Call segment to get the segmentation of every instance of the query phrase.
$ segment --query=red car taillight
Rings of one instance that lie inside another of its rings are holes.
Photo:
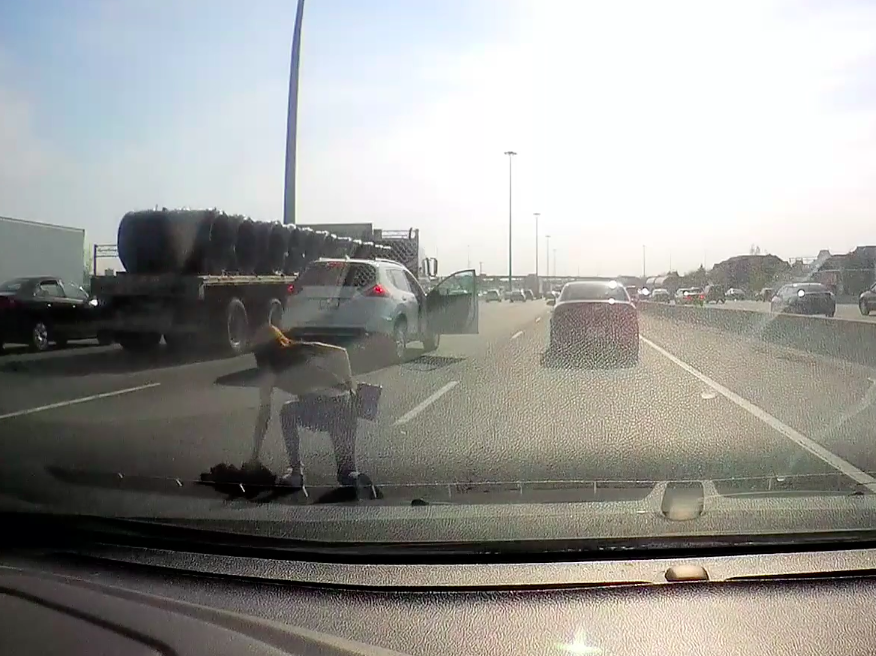
[[[700,296],[699,294],[699,300],[704,301],[705,299],[705,295],[701,294]]]
[[[293,284],[289,284],[287,288],[287,295],[293,295],[297,294],[300,290]]]
[[[373,297],[388,297],[389,294],[385,287],[379,284],[375,284],[365,295]]]

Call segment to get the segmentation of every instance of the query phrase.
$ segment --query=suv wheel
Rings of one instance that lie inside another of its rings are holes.
[[[427,334],[423,339],[422,343],[426,352],[431,352],[437,350],[440,344],[440,335],[436,334]]]
[[[49,345],[49,341],[48,330],[46,326],[43,322],[37,321],[32,326],[29,345],[31,350],[39,352],[47,349]]]
[[[390,356],[393,363],[400,363],[404,361],[407,347],[407,322],[403,319],[399,319],[394,326],[390,346]]]
[[[865,316],[869,316],[870,310],[865,300],[864,301],[863,299],[859,301],[859,308],[861,315]]]

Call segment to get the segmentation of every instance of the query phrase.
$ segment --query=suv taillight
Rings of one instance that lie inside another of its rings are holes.
[[[367,296],[378,297],[388,297],[389,294],[386,288],[379,284],[375,284],[366,294]]]
[[[296,285],[292,284],[290,284],[287,288],[287,295],[293,295],[297,294],[300,290]]]

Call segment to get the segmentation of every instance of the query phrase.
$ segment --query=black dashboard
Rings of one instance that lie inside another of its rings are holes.
[[[876,652],[876,622],[871,620],[876,602],[876,583],[871,572],[876,556],[868,549],[657,560],[648,559],[513,565],[345,565],[107,546],[76,550],[30,549],[7,550],[0,561],[2,620],[0,654],[212,654],[392,655],[463,654],[470,656],[509,654],[839,654],[858,655]]]

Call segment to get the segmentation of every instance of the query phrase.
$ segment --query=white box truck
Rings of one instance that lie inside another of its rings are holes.
[[[85,229],[5,217],[0,217],[0,283],[14,278],[38,276],[51,276],[82,285],[85,279]]]

